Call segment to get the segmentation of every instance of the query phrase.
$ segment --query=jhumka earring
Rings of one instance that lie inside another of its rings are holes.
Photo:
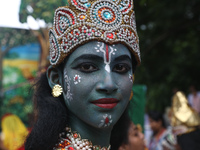
[[[132,81],[134,84],[135,77],[134,73],[133,75],[132,73]]]
[[[132,90],[130,96],[129,101],[132,100],[133,95],[133,91]]]
[[[52,92],[53,97],[58,97],[62,94],[63,90],[61,86],[58,84],[57,84],[53,87]]]

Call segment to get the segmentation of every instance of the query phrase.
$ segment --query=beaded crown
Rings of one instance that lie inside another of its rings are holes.
[[[64,59],[68,55],[79,46],[85,43],[93,40],[102,41],[109,44],[121,43],[127,46],[131,52],[136,58],[139,65],[140,63],[139,38],[136,31],[135,14],[133,10],[133,0],[69,0],[69,5],[57,8],[54,15],[54,19],[53,28],[49,30],[50,50],[50,61],[51,65],[55,66],[61,63]]]

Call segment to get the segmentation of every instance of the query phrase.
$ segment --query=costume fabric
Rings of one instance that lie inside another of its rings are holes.
[[[152,135],[150,140],[149,149],[150,150],[163,150],[163,148],[162,144],[166,137],[168,135],[166,130],[163,130],[161,134],[160,133],[159,137],[156,137]]]
[[[192,107],[193,108],[198,112],[199,115],[200,113],[200,92],[196,92],[198,93],[196,95],[192,94],[189,94],[188,99],[189,103]]]

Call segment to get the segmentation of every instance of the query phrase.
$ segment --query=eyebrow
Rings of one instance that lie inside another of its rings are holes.
[[[72,63],[73,63],[81,59],[97,60],[103,60],[103,57],[97,56],[99,55],[89,54],[86,54],[82,55],[78,57],[75,59],[74,60]],[[114,61],[120,61],[127,60],[131,62],[131,58],[127,55],[122,55],[120,56],[115,58]]]
[[[92,54],[86,54],[82,55],[76,58],[76,60],[75,58],[73,62],[75,62],[81,59],[87,59],[94,60],[98,59],[99,60],[103,60],[103,58],[99,56]]]
[[[127,55],[122,55],[120,56],[115,58],[114,60],[117,61],[130,60],[128,61],[132,62],[131,58]]]

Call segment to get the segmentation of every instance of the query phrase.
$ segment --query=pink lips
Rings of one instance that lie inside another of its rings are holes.
[[[117,104],[118,104],[119,100],[114,98],[101,98],[103,99],[99,99],[91,102],[92,103],[99,107],[110,109],[114,108]]]

